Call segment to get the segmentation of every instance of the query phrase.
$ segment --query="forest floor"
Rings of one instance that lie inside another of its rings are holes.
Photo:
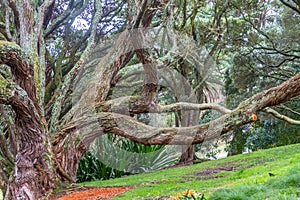
[[[165,200],[188,189],[203,193],[208,200],[213,200],[217,199],[221,200],[238,199],[248,200],[261,199],[279,199],[300,200],[300,144],[295,144],[271,149],[263,150],[216,160],[201,163],[188,166],[170,168],[153,172],[127,176],[119,178],[103,181],[86,182],[64,191],[51,197],[50,200],[106,200],[110,199],[125,200]]]

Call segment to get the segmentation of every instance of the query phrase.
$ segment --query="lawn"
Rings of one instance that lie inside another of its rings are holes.
[[[128,191],[114,198],[119,200],[123,199],[127,200],[132,199],[168,199],[170,195],[174,195],[188,189],[192,189],[198,192],[204,193],[205,197],[210,200],[213,199],[223,200],[228,199],[244,200],[251,199],[275,199],[300,200],[300,144],[291,145],[234,156],[217,160],[204,162],[199,164],[195,164],[191,166],[187,166],[156,171],[154,172],[128,176],[104,181],[85,182],[81,185],[90,186],[136,186],[136,188]]]

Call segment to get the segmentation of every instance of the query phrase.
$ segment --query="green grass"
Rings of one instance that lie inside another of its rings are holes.
[[[187,189],[192,189],[198,192],[203,192],[208,200],[225,200],[270,199],[274,200],[278,199],[296,200],[300,200],[300,144],[281,147],[259,151],[247,154],[239,155],[226,158],[183,167],[167,169],[153,172],[135,175],[103,181],[98,181],[82,183],[82,185],[91,186],[123,186],[125,185],[136,186],[136,188],[114,198],[119,200],[123,199],[127,200],[132,199],[154,199],[160,197],[160,199],[167,199],[170,195],[174,195]],[[270,177],[269,173],[276,174]]]

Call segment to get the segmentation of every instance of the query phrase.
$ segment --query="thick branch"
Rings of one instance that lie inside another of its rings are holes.
[[[7,191],[11,196],[32,196],[32,199],[37,199],[43,195],[49,190],[54,187],[55,178],[51,167],[52,163],[51,159],[49,159],[52,154],[50,149],[47,143],[45,127],[44,128],[43,120],[33,104],[32,100],[28,97],[26,92],[16,84],[8,81],[0,75],[0,104],[6,104],[11,105],[16,114],[14,122],[15,126],[15,137],[17,145],[16,156],[13,181],[11,182]],[[39,180],[50,180],[44,182]],[[39,190],[39,193],[34,192]]]
[[[137,121],[130,117],[113,113],[101,113],[97,114],[101,126],[102,126],[105,133],[113,133],[130,139],[136,142],[149,145],[152,144],[193,144],[202,142],[209,139],[215,138],[245,124],[255,121],[257,117],[254,114],[269,106],[273,106],[287,101],[291,98],[300,94],[300,73],[295,75],[295,76],[278,86],[257,94],[241,103],[237,108],[230,113],[208,123],[202,124],[197,126],[176,128],[157,128],[145,125]]]
[[[245,107],[250,112],[260,111],[265,108],[267,107],[271,107],[287,101],[292,98],[298,96],[300,93],[300,72],[288,80],[284,82],[278,86],[271,88],[263,92],[257,94],[251,97],[243,102],[239,105],[239,109]]]
[[[10,67],[16,83],[17,84],[23,89],[26,91],[30,99],[37,105],[36,92],[35,83],[33,77],[33,67],[28,63],[26,58],[21,49],[17,44],[11,42],[5,41],[0,41],[0,64],[4,64],[9,66]]]
[[[179,102],[174,104],[162,106],[160,104],[157,109],[158,113],[169,112],[175,112],[183,110],[209,110],[207,109],[215,110],[223,114],[230,114],[232,111],[218,104],[214,103],[205,103],[199,104],[183,102]]]
[[[157,63],[151,58],[151,54],[150,51],[146,50],[145,48],[141,48],[145,43],[143,35],[144,35],[147,30],[146,28],[145,30],[143,30],[137,31],[137,34],[135,34],[135,41],[133,41],[134,48],[136,49],[135,52],[140,62],[142,63],[144,71],[144,81],[142,93],[143,97],[142,101],[146,104],[150,104],[153,100],[153,98],[157,91],[158,87],[158,78]]]
[[[158,9],[159,2],[155,0],[146,8],[146,2],[148,1],[143,1],[142,6],[140,10],[136,20],[134,23],[132,28],[127,32],[123,32],[118,39],[117,44],[110,52],[111,55],[117,55],[113,59],[109,58],[110,55],[105,58],[105,61],[107,58],[111,62],[107,62],[103,65],[108,65],[109,63],[109,68],[106,68],[104,73],[110,74],[102,78],[104,79],[99,81],[97,91],[96,102],[103,102],[106,98],[112,82],[120,69],[124,67],[134,55],[134,50],[143,48],[142,44],[136,42],[136,37],[140,35],[140,31],[147,30],[155,14]],[[141,21],[143,25],[143,29],[137,29]],[[100,62],[99,65],[104,64]]]
[[[12,107],[16,112],[17,113],[23,117],[28,118],[30,122],[31,121],[35,119],[34,118],[38,121],[40,121],[41,120],[37,120],[39,114],[34,105],[34,104],[25,91],[17,85],[12,82],[8,81],[1,75],[0,76],[0,104],[2,104],[11,105]]]
[[[97,106],[96,107],[100,111],[109,112],[113,112],[123,114],[127,113],[125,114],[154,113],[165,113],[176,112],[186,110],[206,110],[210,109],[215,110],[223,114],[230,114],[231,110],[224,107],[218,104],[214,103],[204,103],[200,104],[184,102],[180,102],[172,104],[166,105],[152,104],[148,104],[141,99],[144,97],[134,96],[129,96],[125,97],[122,97],[104,102]]]
[[[106,100],[110,88],[114,81],[117,74],[130,60],[133,57],[135,49],[131,41],[134,41],[138,29],[133,29],[132,27],[128,27],[129,30],[122,32],[116,40],[113,45],[105,55],[106,56],[101,57],[99,64],[93,64],[96,65],[94,73],[95,74],[94,79],[90,80],[89,86],[81,96],[81,97],[77,103],[77,106],[75,106],[69,111],[67,116],[64,117],[64,121],[62,123],[68,122],[68,119],[71,119],[73,115],[79,114],[76,110],[79,106],[81,111],[86,109],[88,110],[91,108],[90,105],[94,105],[96,101],[97,102],[102,102]],[[135,25],[145,21],[145,26],[148,26],[151,21],[153,16],[149,10],[149,15],[141,15],[142,19],[137,20],[133,23],[135,28]],[[153,1],[147,9],[154,11],[158,10],[158,1]],[[53,108],[54,111],[58,111],[60,106],[61,98],[57,98],[57,100]],[[52,117],[51,121],[55,122],[57,117],[55,113],[52,113]],[[74,74],[80,78],[80,73],[76,74],[77,70],[73,68]],[[70,79],[66,78],[64,84]],[[138,12],[143,13],[143,9]],[[61,90],[67,90],[68,88],[64,88]],[[78,63],[81,64],[80,59]],[[144,30],[147,28],[144,26]]]

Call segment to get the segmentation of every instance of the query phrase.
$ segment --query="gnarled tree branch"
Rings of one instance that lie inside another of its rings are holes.
[[[12,42],[4,41],[0,41],[0,51],[2,52],[0,55],[0,64],[4,64],[10,67],[12,73],[14,77],[14,81],[23,89],[25,90],[29,97],[34,103],[37,109],[38,107],[38,102],[36,96],[36,89],[34,79],[33,68],[28,62],[26,57],[19,46],[16,44]]]
[[[287,101],[291,98],[300,95],[300,73],[295,75],[295,76],[276,87],[271,88],[263,92],[261,92],[245,100],[235,109],[233,111],[207,123],[195,126],[187,127],[159,128],[148,126],[128,116],[115,113],[102,112],[94,114],[90,116],[87,115],[80,118],[66,126],[62,131],[66,133],[69,129],[73,129],[77,127],[90,126],[94,126],[99,123],[102,128],[104,133],[110,133],[122,136],[130,139],[136,142],[148,145],[159,144],[191,144],[202,143],[203,141],[215,138],[245,124],[252,122],[256,120],[255,114],[270,106],[274,106]]]

